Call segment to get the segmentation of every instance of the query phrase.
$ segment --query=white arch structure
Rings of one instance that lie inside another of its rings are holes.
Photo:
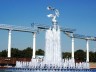
[[[96,37],[88,36],[81,35],[77,34],[74,34],[74,33],[70,31],[66,31],[65,34],[72,39],[72,50],[71,57],[74,58],[74,39],[76,38],[86,40],[86,62],[89,62],[89,41],[91,40],[92,41],[96,41]]]
[[[8,25],[4,24],[0,24],[0,29],[4,30],[8,30],[8,50],[7,57],[10,58],[11,56],[11,39],[12,31],[17,31],[24,32],[28,32],[33,34],[33,54],[32,58],[35,58],[35,54],[36,42],[36,35],[37,31],[31,27],[27,27],[19,26]]]
[[[28,32],[33,34],[33,54],[32,58],[36,58],[35,54],[36,50],[36,33],[38,32],[38,28],[41,29],[48,29],[48,27],[44,26],[39,26],[38,24],[37,29],[30,27],[17,26],[2,24],[0,24],[0,29],[4,30],[8,30],[9,34],[8,32],[8,52],[7,57],[9,57],[10,59],[11,55],[11,39],[12,31],[17,31],[24,32]],[[73,33],[74,29],[65,29],[61,28],[62,33],[63,32],[72,39],[72,55],[71,53],[73,59],[74,57],[74,40],[75,38],[82,39],[86,40],[86,50],[87,48],[86,57],[86,62],[89,62],[89,40],[96,41],[96,37],[91,37],[90,35],[90,37],[77,34],[75,34]]]

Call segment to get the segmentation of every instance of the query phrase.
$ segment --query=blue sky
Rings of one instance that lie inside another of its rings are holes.
[[[42,24],[50,25],[51,27],[51,19],[46,17],[46,15],[50,13],[46,8],[48,6],[52,6],[56,8],[60,11],[60,16],[61,17],[57,18],[60,26],[70,28],[76,29],[76,31],[75,33],[91,36],[96,36],[96,0],[0,0],[0,24],[7,24],[21,26],[31,26],[30,24],[34,22]],[[25,49],[27,47],[32,47],[32,34],[30,33],[12,32],[12,47],[18,48],[21,49]],[[8,37],[8,31],[0,30],[0,51],[6,49],[7,49]],[[63,51],[71,51],[71,39],[67,37],[67,36],[62,33],[61,34],[61,46]],[[37,49],[41,48],[42,49],[46,48],[44,46],[45,41],[44,39],[45,37],[44,32],[39,32],[41,33],[37,34]],[[80,49],[86,50],[86,41],[77,39],[75,39],[75,50]],[[96,52],[96,42],[91,41],[90,44],[90,50],[93,51],[95,50]]]

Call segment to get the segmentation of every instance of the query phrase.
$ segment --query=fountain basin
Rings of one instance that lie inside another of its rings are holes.
[[[13,71],[20,72],[46,72],[44,71],[50,72],[54,72],[52,71],[57,72],[96,72],[96,69],[67,69],[59,68],[61,69],[57,68],[59,69],[51,68],[52,69],[43,68],[7,68],[6,71],[10,71],[15,72]]]

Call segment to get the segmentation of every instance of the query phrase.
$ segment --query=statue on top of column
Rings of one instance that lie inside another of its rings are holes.
[[[58,16],[60,15],[58,10],[49,6],[48,8],[47,6],[47,9],[55,12],[56,13],[52,14],[46,15],[51,18],[52,18],[52,21],[54,25],[57,23],[56,17],[60,17]]]

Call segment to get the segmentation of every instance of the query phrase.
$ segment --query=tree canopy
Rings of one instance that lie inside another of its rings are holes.
[[[11,56],[14,58],[32,58],[33,50],[31,47],[27,47],[27,48],[23,50],[19,50],[18,48],[11,48]],[[82,50],[78,50],[76,51],[75,52],[75,60],[78,61],[82,61],[82,62],[86,61],[86,52]],[[89,52],[90,62],[96,62],[96,52],[94,52],[91,51]],[[71,58],[71,52],[62,52],[62,56],[63,60],[65,58]],[[0,57],[7,57],[7,50],[2,50],[0,53]],[[45,50],[39,49],[37,50],[36,51],[36,55],[44,55],[45,52],[43,51]]]

